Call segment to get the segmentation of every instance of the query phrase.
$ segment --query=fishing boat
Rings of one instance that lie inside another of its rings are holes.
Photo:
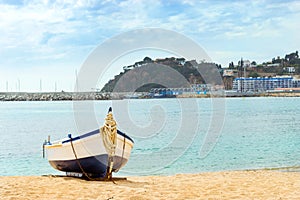
[[[70,133],[67,138],[58,141],[52,142],[48,139],[43,146],[48,160],[51,166],[56,169],[65,172],[68,174],[76,174],[79,176],[90,178],[103,178],[110,179],[112,172],[117,172],[128,162],[134,143],[132,139],[129,136],[117,129],[116,121],[114,120],[111,107],[105,119],[104,125],[99,129],[89,132],[79,136],[73,137]]]

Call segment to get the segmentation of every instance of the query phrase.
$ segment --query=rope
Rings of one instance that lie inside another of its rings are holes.
[[[84,171],[84,169],[78,159],[73,143],[72,137],[70,137],[70,141],[73,153],[76,159],[76,161],[84,176],[88,178],[88,180],[111,180],[115,185],[115,183],[112,178],[113,160],[113,156],[115,155],[115,151],[117,143],[117,129],[115,120],[113,118],[111,111],[107,114],[107,116],[105,120],[104,126],[100,128],[100,133],[102,137],[103,144],[108,154],[108,165],[107,174],[105,178],[104,179],[98,178],[93,178],[89,176],[89,174]],[[124,143],[123,147],[122,160],[123,158],[124,151],[125,145],[125,136],[124,138]]]
[[[112,178],[111,173],[112,175],[113,165],[113,158],[115,154],[115,151],[117,143],[117,129],[116,122],[113,118],[111,111],[107,114],[107,116],[105,120],[104,126],[100,128],[100,133],[102,136],[102,138],[103,144],[108,154],[108,161],[107,178],[110,179]]]
[[[70,141],[73,153],[75,155],[76,161],[82,172],[87,179],[91,181],[100,181],[98,180],[103,181],[110,180],[115,184],[116,184],[114,180],[113,180],[111,176],[109,179],[105,178],[93,178],[90,176],[89,175],[89,174],[84,171],[84,169],[79,161],[76,153],[75,150],[73,143],[72,138],[70,138]]]
[[[125,148],[125,145],[126,139],[124,135],[123,147],[122,154],[121,163],[123,163],[123,160]]]
[[[107,116],[105,120],[104,126],[100,128],[100,133],[101,133],[104,146],[109,156],[114,156],[117,142],[117,129],[115,120],[114,120],[111,112],[107,114]]]
[[[76,153],[75,150],[73,143],[73,141],[72,137],[70,137],[70,141],[73,153],[76,159],[76,161],[78,165],[85,177],[86,177],[90,180],[96,180],[92,178],[88,175],[89,174],[85,172],[80,162],[79,161]]]

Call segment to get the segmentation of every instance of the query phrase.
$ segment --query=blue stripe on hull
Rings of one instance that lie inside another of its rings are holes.
[[[92,131],[88,133],[84,134],[83,135],[72,138],[72,142],[73,141],[81,139],[97,134],[99,134],[99,129]],[[133,143],[134,143],[133,138],[132,140],[129,136],[122,132],[118,130],[117,129],[117,133],[122,136],[126,138],[132,142]],[[66,140],[61,142],[64,143],[62,144],[70,142],[70,139]]]
[[[105,155],[101,155],[90,157],[79,159],[78,160],[78,161],[74,160],[58,161],[49,161],[52,167],[58,170],[66,172],[73,172],[82,173],[82,172],[77,162],[79,161],[82,167],[86,173],[93,174],[93,177],[105,177],[106,173],[108,156],[107,154]],[[114,171],[116,171],[122,167],[127,161],[127,159],[121,157],[115,156],[113,160],[114,160],[113,172]]]

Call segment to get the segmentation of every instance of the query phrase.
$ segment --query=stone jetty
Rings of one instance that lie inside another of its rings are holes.
[[[137,99],[156,98],[151,96],[147,93],[141,92],[132,93],[128,92],[118,93],[113,93],[105,92],[107,93],[97,92],[47,92],[39,93],[17,92],[0,92],[0,101],[66,101],[89,100],[109,100],[132,99]],[[236,97],[300,97],[300,92],[267,92],[263,93],[233,93],[217,94],[211,95],[210,93],[204,94],[184,94],[173,96],[179,98],[203,98]]]
[[[46,92],[38,93],[18,92],[6,92],[4,93],[0,93],[0,101],[61,101],[82,100],[106,100],[111,99],[111,95],[110,93],[90,92]]]

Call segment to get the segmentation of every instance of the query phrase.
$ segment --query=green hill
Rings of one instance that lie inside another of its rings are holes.
[[[174,87],[189,87],[183,81],[178,79],[178,77],[182,77],[190,83],[195,83],[199,84],[204,83],[203,77],[199,73],[197,67],[201,66],[195,60],[187,61],[183,58],[173,58],[175,57],[160,59],[153,60],[146,56],[142,61],[137,62],[132,65],[122,67],[124,71],[117,75],[107,83],[105,85],[101,90],[101,92],[111,92],[115,89],[116,85],[126,73],[126,81],[127,85],[123,87],[122,85],[118,85],[118,91],[130,91],[134,90],[138,92],[149,92],[153,88],[161,88],[165,85],[156,84],[162,81],[160,79],[164,79],[163,81],[169,83]],[[206,63],[205,66],[208,66],[206,70],[212,70],[217,69],[213,66],[218,66],[216,67],[221,70],[221,66],[213,63]],[[163,73],[163,66],[168,66],[171,70],[163,76],[159,73]],[[130,88],[131,84],[133,86],[137,84],[138,82],[141,86],[136,89],[134,88]],[[176,74],[171,72],[173,71],[179,72],[180,76],[176,76]],[[148,84],[142,84],[140,81],[142,80]],[[161,65],[161,69],[156,67]]]

